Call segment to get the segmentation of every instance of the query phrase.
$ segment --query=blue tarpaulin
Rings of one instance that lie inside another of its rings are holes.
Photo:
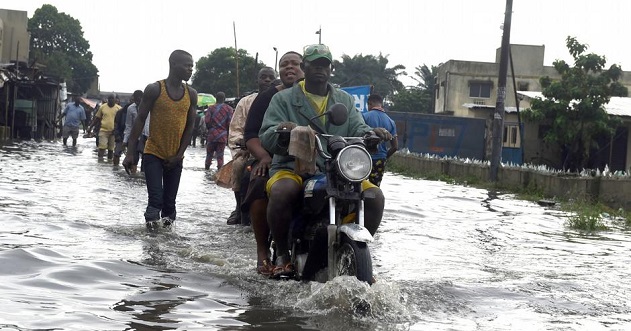
[[[364,112],[368,111],[367,107],[367,100],[370,93],[370,85],[366,85],[362,86],[342,87],[341,89],[345,91],[354,97],[355,101],[355,106],[359,111]]]

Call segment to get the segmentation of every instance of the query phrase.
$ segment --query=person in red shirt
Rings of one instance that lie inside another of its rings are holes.
[[[228,132],[231,119],[234,112],[233,108],[225,103],[225,92],[218,92],[216,96],[217,103],[208,107],[204,120],[207,126],[208,130],[206,146],[207,146],[207,153],[205,163],[205,170],[211,169],[210,168],[213,158],[217,158],[217,169],[221,168],[224,163],[224,152],[228,139]]]

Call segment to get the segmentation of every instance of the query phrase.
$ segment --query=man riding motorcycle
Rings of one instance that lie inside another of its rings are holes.
[[[289,257],[288,236],[290,222],[294,212],[300,212],[297,208],[301,203],[303,189],[302,182],[314,174],[300,173],[295,172],[296,163],[294,157],[289,155],[286,145],[279,141],[277,129],[292,129],[298,126],[313,126],[316,121],[321,133],[351,137],[360,137],[373,130],[383,141],[393,139],[387,130],[380,128],[373,129],[366,125],[360,113],[356,110],[354,97],[328,83],[332,70],[332,56],[328,47],[321,44],[305,46],[301,66],[306,79],[293,87],[279,92],[273,97],[265,114],[259,135],[263,147],[274,154],[266,189],[269,199],[267,217],[276,246],[277,257],[273,273],[275,277],[292,275],[295,271]],[[376,231],[382,218],[385,200],[382,191],[376,186],[366,180],[361,184],[365,197],[365,226],[373,236]],[[312,122],[310,119],[319,115],[323,115],[330,106],[337,103],[345,105],[348,110],[348,120],[340,126],[331,125],[324,116]],[[316,157],[317,168],[321,170],[324,166],[322,158]]]

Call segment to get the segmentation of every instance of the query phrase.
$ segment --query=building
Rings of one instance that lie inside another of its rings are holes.
[[[27,29],[28,23],[27,11],[22,11],[0,9],[0,63],[10,63],[16,61],[27,62],[29,57],[30,34]]]
[[[37,64],[33,65],[28,64],[30,36],[27,30],[28,24],[27,12],[23,11],[0,9],[0,140],[17,138],[22,139],[54,139],[56,132],[56,116],[60,108],[60,85],[58,79],[42,75]]]
[[[520,110],[530,108],[529,95],[517,92],[538,92],[542,90],[539,79],[546,76],[560,80],[560,76],[553,66],[544,66],[545,45],[511,45],[506,88],[502,162],[545,164],[557,168],[561,163],[561,154],[557,146],[551,146],[543,143],[540,125],[532,123],[521,123]],[[491,157],[491,125],[496,103],[500,55],[500,48],[497,48],[495,62],[486,62],[450,60],[438,67],[436,80],[434,110],[435,114],[448,115],[456,117],[481,118],[487,121],[485,154],[487,161]],[[619,170],[628,170],[631,165],[631,159],[627,160],[628,152],[623,156],[619,153],[615,158],[625,160],[622,167],[620,160],[614,162]],[[631,72],[624,72],[621,83],[631,90]],[[612,160],[613,151],[609,151],[609,156],[603,156],[602,160]],[[622,132],[618,139],[626,138],[628,134]],[[631,144],[625,141],[625,151]],[[614,114],[625,117],[627,115]],[[623,129],[626,133],[629,129]]]

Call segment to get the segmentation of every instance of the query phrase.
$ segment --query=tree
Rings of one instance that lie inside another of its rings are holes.
[[[250,56],[246,50],[239,49],[239,56],[238,60],[239,70],[239,95],[237,95],[237,87],[236,83],[237,79],[236,71],[235,48],[228,47],[214,49],[210,54],[199,59],[196,64],[196,71],[192,78],[192,86],[199,92],[216,94],[217,92],[222,91],[228,96],[238,97],[247,93],[258,89],[256,78],[259,70],[267,65],[261,62],[255,63],[255,59]]]
[[[531,108],[524,113],[526,119],[549,125],[549,129],[544,136],[543,141],[558,145],[564,153],[563,169],[578,170],[587,168],[591,152],[599,147],[597,142],[598,138],[609,137],[613,134],[620,123],[620,120],[607,114],[604,107],[609,101],[611,96],[628,96],[628,91],[619,81],[623,70],[615,64],[605,69],[606,60],[604,56],[597,55],[593,53],[586,54],[587,45],[581,44],[573,37],[567,36],[566,45],[574,61],[573,68],[562,60],[556,60],[553,65],[562,78],[555,82],[548,76],[540,78],[544,99],[532,99]]]
[[[342,62],[334,60],[334,72],[330,82],[343,87],[366,85],[372,85],[375,92],[386,98],[390,97],[396,91],[403,89],[403,85],[398,79],[398,75],[406,75],[405,66],[399,64],[391,68],[387,68],[388,62],[387,56],[380,55],[376,56],[359,54],[352,57],[345,55],[342,56]]]
[[[424,64],[423,66],[418,66],[415,68],[414,77],[410,77],[418,82],[417,86],[410,87],[398,91],[391,98],[393,105],[389,108],[393,111],[409,112],[432,113],[434,112],[434,87],[437,70],[437,66],[432,66],[431,69]]]
[[[79,21],[64,13],[59,13],[55,6],[46,4],[36,10],[33,16],[28,22],[28,29],[31,34],[30,47],[30,61],[45,64],[44,74],[56,76],[66,81],[70,91],[77,93],[84,93],[89,89],[91,84],[97,77],[98,70],[92,63],[93,54],[89,50],[90,46],[88,41],[84,39],[81,25]]]
[[[428,104],[426,94],[425,96],[425,91],[417,87],[409,87],[398,91],[391,97],[392,105],[388,108],[392,111],[401,112],[408,112],[429,113],[429,110],[424,108],[423,106]]]

